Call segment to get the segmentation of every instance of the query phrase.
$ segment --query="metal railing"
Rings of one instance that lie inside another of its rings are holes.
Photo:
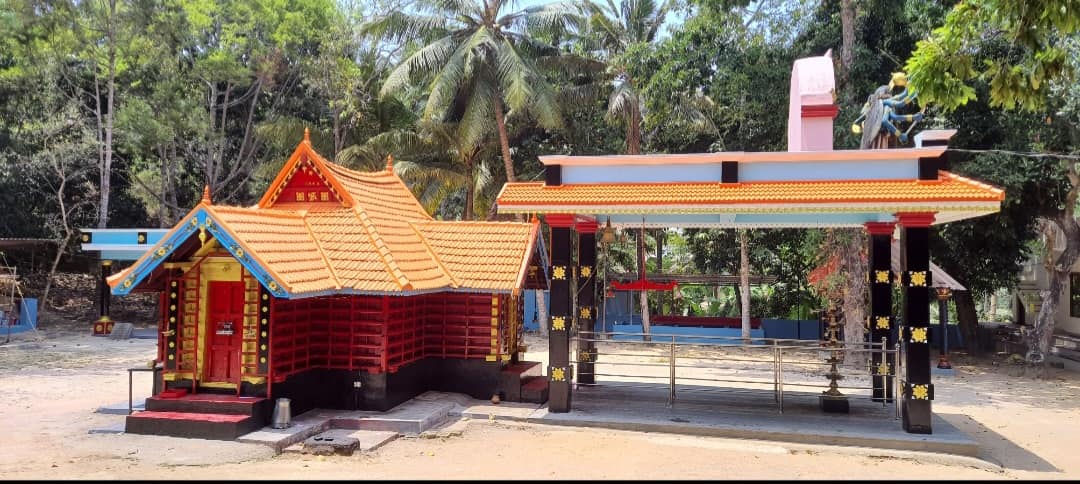
[[[153,390],[150,395],[154,395],[158,393],[158,373],[162,371],[163,367],[156,365],[149,367],[129,368],[127,369],[129,386],[129,400],[128,415],[133,414],[133,372],[152,372],[153,383],[152,381]]]
[[[824,367],[826,380],[833,364],[826,359],[831,356],[866,358],[866,368],[855,371],[837,365],[840,380],[850,377],[870,377],[871,385],[840,386],[844,390],[874,391],[873,377],[884,377],[887,385],[891,385],[897,419],[901,416],[901,354],[899,342],[889,349],[884,339],[879,342],[829,344],[823,341],[767,338],[743,338],[739,337],[580,331],[573,339],[576,358],[572,358],[579,385],[595,385],[599,383],[580,383],[581,375],[590,375],[594,381],[601,377],[631,379],[630,383],[620,382],[619,386],[656,388],[658,380],[666,380],[668,387],[668,407],[675,402],[680,392],[719,390],[729,393],[761,393],[761,389],[747,388],[745,385],[771,387],[779,413],[784,411],[785,389],[828,389],[829,382],[815,384],[797,380],[785,381],[786,368]],[[772,379],[716,377],[707,375],[708,370],[747,370],[749,364],[770,365]],[[883,374],[871,364],[873,354],[879,354],[882,362],[893,362]],[[730,383],[744,385],[739,387],[710,385],[709,383]],[[583,348],[589,348],[587,361],[580,360]],[[623,372],[618,369],[635,367],[643,371]],[[741,354],[716,353],[737,348]],[[882,406],[887,407],[890,400],[883,395]],[[583,370],[582,364],[592,365],[592,371]],[[696,348],[701,354],[687,354]],[[662,367],[668,370],[659,374]]]

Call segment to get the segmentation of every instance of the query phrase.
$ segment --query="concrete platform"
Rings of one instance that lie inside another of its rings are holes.
[[[784,413],[779,412],[771,391],[725,395],[722,388],[699,392],[681,391],[672,407],[666,407],[668,391],[666,386],[651,388],[628,388],[611,385],[576,388],[572,398],[573,411],[566,413],[550,413],[545,406],[528,419],[530,423],[694,435],[787,442],[801,444],[845,446],[952,454],[978,458],[980,449],[976,441],[939,417],[933,417],[933,435],[909,434],[902,429],[901,421],[895,418],[895,407],[869,401],[865,396],[853,396],[850,401],[851,412],[847,414],[825,414],[818,409],[817,393],[786,392]]]
[[[450,411],[456,407],[454,401],[439,401],[435,399],[421,399],[417,398],[401,404],[386,412],[332,410],[318,409],[307,412],[292,419],[292,425],[285,429],[275,429],[269,426],[236,438],[237,442],[254,443],[270,446],[279,452],[321,433],[331,430],[366,431],[387,432],[394,435],[414,436],[440,425],[451,418]]]

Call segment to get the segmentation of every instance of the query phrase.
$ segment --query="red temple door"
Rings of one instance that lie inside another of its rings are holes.
[[[206,345],[207,355],[207,363],[203,381],[238,383],[240,374],[240,355],[242,343],[242,331],[245,288],[243,282],[209,281]]]

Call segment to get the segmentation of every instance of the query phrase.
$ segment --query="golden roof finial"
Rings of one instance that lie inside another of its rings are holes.
[[[388,154],[386,161],[386,170],[392,172],[393,172],[393,159],[392,154]]]
[[[303,141],[309,143],[310,143],[310,131],[308,127],[305,127],[304,132],[304,137]]]
[[[202,204],[209,205],[212,203],[211,196],[210,188],[208,184],[204,185],[204,189],[201,201]]]

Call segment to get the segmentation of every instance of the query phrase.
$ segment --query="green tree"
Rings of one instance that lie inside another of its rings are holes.
[[[1079,72],[1075,60],[1080,53],[1076,45],[1075,35],[1080,24],[1080,9],[1074,0],[1052,0],[1036,2],[978,1],[965,0],[958,3],[946,17],[944,25],[934,31],[930,38],[920,42],[907,63],[912,85],[925,102],[933,102],[946,111],[955,110],[977,97],[975,80],[984,81],[988,87],[989,106],[1040,112],[1046,106],[1055,109],[1050,119],[1061,135],[1059,147],[1075,153],[1080,141],[1076,112],[1070,109],[1070,97],[1079,93],[1071,82]],[[1044,213],[1044,218],[1066,237],[1066,247],[1050,266],[1050,288],[1043,295],[1043,302],[1032,331],[1027,333],[1027,360],[1034,364],[1043,363],[1050,346],[1059,298],[1067,283],[1067,277],[1080,254],[1080,226],[1076,219],[1076,206],[1080,193],[1080,176],[1075,157],[1058,157],[1058,172],[1049,182],[1054,184],[1063,182],[1067,189],[1061,202]]]

